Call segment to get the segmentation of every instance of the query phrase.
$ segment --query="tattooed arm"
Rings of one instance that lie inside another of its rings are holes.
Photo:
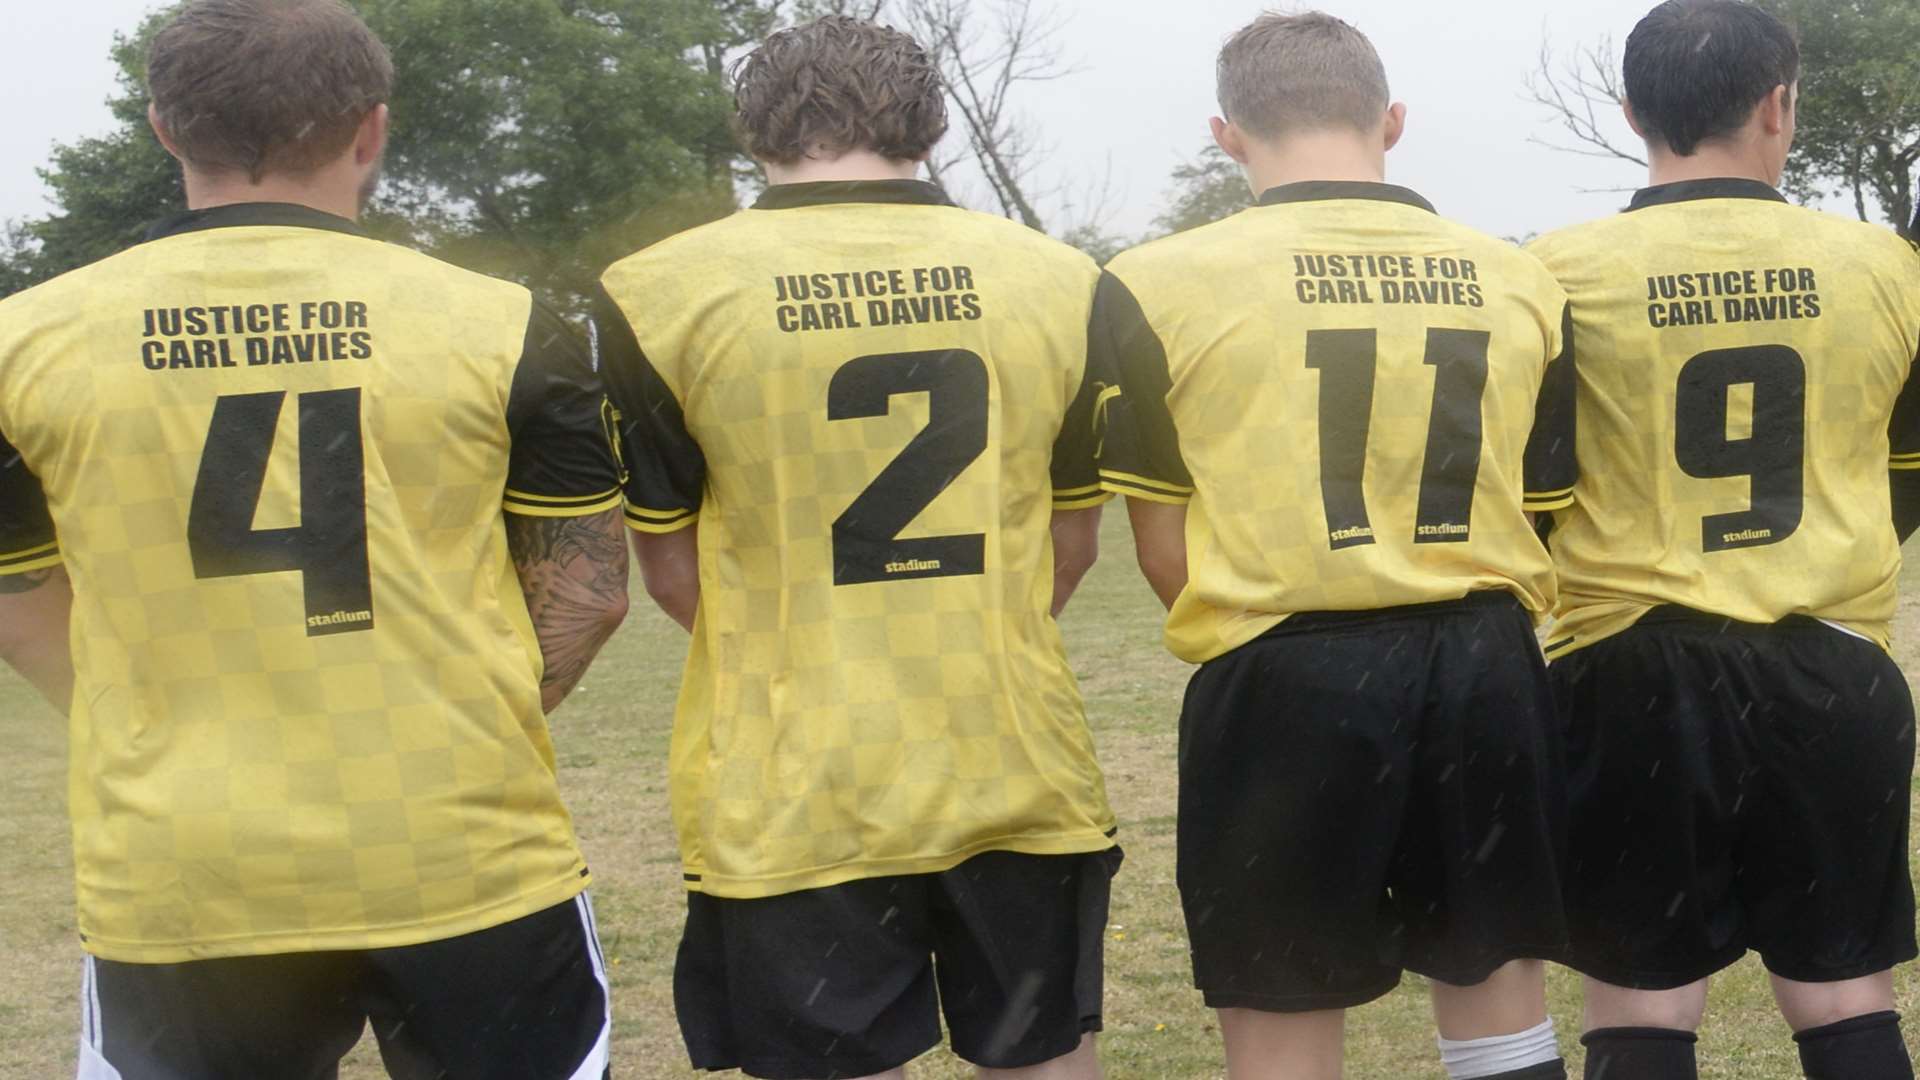
[[[606,642],[623,621],[628,610],[628,559],[622,536],[626,530],[621,508],[583,517],[540,517],[507,513],[507,539],[545,662],[542,693],[544,711],[552,713],[575,687]]]
[[[0,657],[42,692],[64,715],[70,708],[74,679],[70,649],[69,622],[72,597],[69,579],[64,569],[58,566],[0,577]]]

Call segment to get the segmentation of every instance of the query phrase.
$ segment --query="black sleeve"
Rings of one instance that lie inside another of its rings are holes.
[[[1100,377],[1090,356],[1084,366],[1080,387],[1068,410],[1052,451],[1051,472],[1054,508],[1058,511],[1085,509],[1100,505],[1113,497],[1101,487],[1098,458],[1104,413],[1110,390]]]
[[[695,524],[704,498],[707,461],[687,428],[682,405],[644,354],[625,313],[603,287],[595,290],[594,324],[624,453],[626,515],[629,526],[640,532],[669,533]]]
[[[1182,455],[1176,428],[1166,401],[1172,384],[1165,350],[1131,291],[1112,273],[1103,273],[1095,300],[1089,334],[1090,362],[1097,380],[1105,384],[1104,430],[1099,451],[1100,482],[1106,491],[1133,497],[1179,505],[1190,500],[1195,487]]]
[[[1577,374],[1571,306],[1563,310],[1563,343],[1560,355],[1548,364],[1537,404],[1534,425],[1524,457],[1525,509],[1536,513],[1562,509],[1572,504],[1579,471],[1576,455]]]
[[[512,441],[504,508],[518,515],[574,518],[619,507],[619,465],[612,423],[612,411],[591,353],[558,315],[536,302],[530,316],[522,353],[509,393],[507,423]]]
[[[1889,425],[1892,514],[1897,534],[1903,544],[1920,526],[1920,359],[1916,361],[1901,392],[1896,400]]]
[[[54,529],[41,483],[28,468],[21,454],[0,434],[0,576],[45,568],[61,561]]]

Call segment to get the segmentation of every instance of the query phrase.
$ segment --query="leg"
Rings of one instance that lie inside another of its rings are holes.
[[[1772,975],[1773,991],[1782,1013],[1795,1033],[1805,1074],[1812,1080],[1912,1080],[1914,1073],[1900,1030],[1891,970],[1863,977],[1832,983],[1803,983]]]
[[[1709,985],[1706,978],[1672,990],[1641,990],[1613,985],[1591,977],[1583,979],[1584,996],[1583,1031],[1588,1032],[1608,1028],[1660,1028],[1692,1033],[1696,1032],[1704,1015]]]
[[[552,908],[484,931],[421,945],[367,953],[374,974],[367,1001],[384,1062],[395,1080],[434,1080],[446,1076],[487,1080],[601,1080],[609,1068],[610,1020],[609,995],[589,905],[584,895]]]
[[[1431,984],[1431,996],[1437,1030],[1443,1039],[1458,1041],[1487,1039],[1535,1028],[1547,1020],[1545,993],[1546,964],[1537,960],[1517,960],[1504,965],[1485,981],[1474,986],[1458,986],[1436,981]]]
[[[288,1080],[335,1080],[340,1060],[360,1038],[366,1023],[353,994],[354,959],[348,954],[309,954],[209,960],[167,965],[126,964],[87,958],[84,985],[84,1020],[79,1072],[81,1080],[115,1077],[125,1080],[250,1080],[267,1075]]]
[[[1101,1070],[1096,1047],[1096,1035],[1089,1033],[1082,1036],[1079,1046],[1068,1054],[1033,1066],[1005,1069],[981,1068],[977,1074],[984,1080],[1101,1080]]]
[[[1274,1013],[1241,1008],[1220,1009],[1218,1013],[1226,1054],[1228,1080],[1338,1080],[1342,1077],[1345,1010],[1337,1009],[1297,1013]]]
[[[1585,1073],[1588,1080],[1693,1080],[1697,1075],[1694,1034],[1703,1018],[1709,982],[1703,979],[1681,987],[1664,990],[1640,990],[1612,985],[1590,977],[1584,979],[1585,999],[1582,1043],[1588,1050]]]

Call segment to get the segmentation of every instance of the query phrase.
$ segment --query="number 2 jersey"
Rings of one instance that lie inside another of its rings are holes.
[[[1097,272],[1090,260],[1017,224],[953,207],[934,185],[905,181],[776,185],[753,208],[647,249],[608,270],[596,325],[631,464],[627,514],[634,529],[660,534],[698,524],[700,603],[678,707],[671,757],[672,803],[690,889],[744,899],[887,875],[939,872],[985,850],[1062,855],[1107,849],[1113,824],[1076,682],[1050,611],[1054,570],[1050,526],[1053,511],[1100,505],[1094,442],[1095,389],[1086,377],[1086,328]]]
[[[1134,498],[1186,505],[1188,585],[1171,609],[1164,634],[1173,653],[1193,663],[1213,660],[1301,612],[1376,609],[1459,599],[1472,591],[1509,590],[1532,612],[1545,612],[1554,596],[1551,562],[1523,512],[1564,506],[1573,488],[1573,357],[1565,354],[1565,297],[1541,265],[1515,247],[1444,220],[1411,190],[1379,183],[1305,182],[1272,189],[1256,206],[1221,222],[1142,246],[1114,260],[1101,286],[1093,334],[1096,363],[1120,395],[1109,400],[1101,477],[1109,490]]]
[[[71,720],[70,775],[80,929],[91,953],[127,962],[400,946],[475,932],[558,904],[584,888],[587,873],[560,797],[539,691],[541,656],[507,546],[503,514],[571,516],[617,508],[619,480],[599,382],[585,348],[525,291],[362,236],[351,222],[301,207],[256,203],[188,213],[134,248],[0,303],[0,573],[26,573],[64,561],[76,594],[70,635],[77,677]]]
[[[1789,205],[1776,191],[1756,181],[1719,178],[1641,190],[1624,214],[1548,235],[1531,246],[1571,295],[1580,368],[1578,452],[1582,470],[1574,506],[1558,514],[1552,540],[1562,594],[1548,641],[1549,657],[1560,656],[1627,628],[1656,605],[1680,605],[1746,622],[1769,623],[1796,614],[1820,618],[1887,645],[1901,556],[1890,514],[1889,468],[1920,468],[1920,409],[1896,409],[1920,345],[1920,256],[1892,231]]]

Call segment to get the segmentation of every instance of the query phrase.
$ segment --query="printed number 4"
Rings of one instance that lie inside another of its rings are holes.
[[[307,632],[312,637],[369,630],[374,628],[368,551],[360,389],[351,388],[298,395],[301,522],[298,527],[260,530],[253,528],[286,392],[271,392],[221,397],[217,400],[189,511],[188,542],[196,578],[207,579],[297,571],[302,573]]]
[[[1491,335],[1483,331],[1429,329],[1425,363],[1436,368],[1435,387],[1414,535],[1414,543],[1459,543],[1469,540],[1472,506],[1482,449],[1482,401],[1487,375]],[[1305,366],[1320,371],[1319,420],[1322,493],[1330,545],[1334,551],[1376,542],[1363,488],[1378,356],[1376,330],[1309,331]]]
[[[867,356],[850,361],[833,374],[828,391],[828,420],[837,422],[888,415],[894,395],[924,392],[928,395],[928,424],[847,508],[831,526],[835,586],[938,577],[976,575],[984,572],[985,533],[904,539],[899,535],[987,449],[989,382],[985,360],[968,350],[941,350]]]

